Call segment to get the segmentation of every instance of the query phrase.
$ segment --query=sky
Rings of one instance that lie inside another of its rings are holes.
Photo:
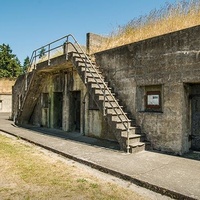
[[[81,45],[86,45],[86,33],[90,32],[102,35],[108,35],[119,27],[124,25],[133,19],[149,13],[153,9],[158,9],[167,2],[173,3],[177,0],[101,0],[0,0],[0,44],[9,44],[14,54],[18,57],[22,64],[27,56],[31,57],[32,51],[46,44],[71,33]]]

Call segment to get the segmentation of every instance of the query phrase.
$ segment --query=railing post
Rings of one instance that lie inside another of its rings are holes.
[[[50,43],[48,46],[48,65],[50,65]]]
[[[68,60],[68,44],[69,46],[68,42],[68,38],[67,36],[66,42],[64,44],[64,52],[66,55],[66,60]]]
[[[129,122],[127,120],[127,154],[131,153],[130,152],[130,144],[129,131],[130,131]]]
[[[85,60],[85,70],[84,83],[87,84],[87,65]]]
[[[106,92],[106,87],[104,83],[103,97],[104,98],[103,101],[103,116],[106,116],[106,110],[105,106]]]
[[[36,51],[33,53],[35,54],[34,57],[34,69],[36,69]]]

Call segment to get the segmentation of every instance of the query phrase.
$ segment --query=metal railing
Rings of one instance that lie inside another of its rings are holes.
[[[36,65],[41,61],[39,59],[44,55],[48,56],[44,59],[47,60],[49,65],[51,64],[52,54],[53,56],[52,51],[56,50],[57,49],[62,48],[62,54],[66,54],[66,58],[68,61],[69,46],[73,47],[73,51],[78,54],[80,59],[82,59],[83,63],[85,63],[85,85],[87,79],[86,74],[88,71],[94,80],[95,82],[98,86],[104,97],[103,104],[103,112],[106,116],[106,108],[105,104],[107,101],[117,116],[127,132],[127,153],[129,153],[130,148],[129,139],[130,125],[130,121],[122,109],[113,95],[105,82],[88,56],[74,37],[74,36],[70,34],[63,37],[45,45],[33,51],[30,61],[30,65],[27,71],[27,72],[31,72],[34,69],[36,69]],[[34,75],[32,75],[32,79],[30,80],[29,84],[27,84],[27,80],[26,78],[26,82],[22,88],[26,88],[25,85],[27,85],[27,89],[26,89],[25,93],[21,107],[23,109],[24,104],[25,102],[26,96],[30,88],[31,83]],[[62,43],[57,45],[55,44],[59,42],[63,42]],[[94,71],[98,77],[94,76]],[[113,106],[113,101],[116,106]],[[108,98],[111,97],[111,100]],[[119,110],[120,112],[117,111]]]

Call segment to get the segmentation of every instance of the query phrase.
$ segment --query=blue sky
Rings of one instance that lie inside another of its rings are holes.
[[[30,56],[33,50],[70,33],[73,34],[80,44],[85,44],[86,33],[89,32],[100,34],[107,35],[117,28],[119,25],[123,25],[127,23],[132,19],[148,13],[155,8],[159,9],[162,6],[167,2],[173,3],[177,0],[100,0],[0,0],[0,44],[4,43],[9,44],[14,53],[20,60],[22,64],[26,56]]]

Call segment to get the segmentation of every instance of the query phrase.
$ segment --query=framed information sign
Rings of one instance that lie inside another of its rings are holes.
[[[147,110],[151,109],[149,110],[155,110],[153,109],[157,110],[161,109],[161,92],[159,91],[147,91],[146,96],[146,108]]]

